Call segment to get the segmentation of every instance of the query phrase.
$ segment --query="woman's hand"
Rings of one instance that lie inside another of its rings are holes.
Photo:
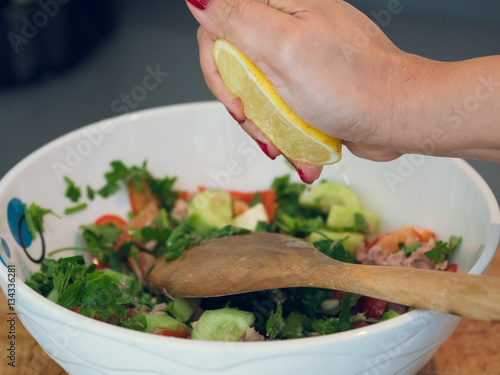
[[[213,43],[218,38],[225,38],[252,60],[271,82],[278,93],[297,115],[310,124],[325,133],[338,138],[356,155],[376,161],[392,160],[405,153],[423,153],[452,156],[465,151],[465,157],[491,158],[478,141],[471,147],[470,137],[477,136],[475,129],[462,127],[458,133],[447,119],[444,112],[476,87],[477,74],[494,70],[498,74],[498,57],[480,59],[455,63],[441,63],[404,53],[395,46],[372,21],[352,6],[342,1],[307,0],[188,0],[193,14],[201,25],[198,33],[201,65],[208,87],[246,131],[256,140],[272,159],[281,153],[253,123],[245,118],[241,102],[231,96],[225,88],[213,59]],[[311,182],[319,177],[322,168],[300,165],[295,165],[304,181]],[[474,111],[478,120],[493,124],[481,111]],[[431,150],[425,145],[439,132],[440,136]],[[500,87],[495,97],[500,97]],[[496,120],[500,117],[497,107]],[[461,141],[464,135],[470,138]],[[492,144],[490,135],[488,147]]]

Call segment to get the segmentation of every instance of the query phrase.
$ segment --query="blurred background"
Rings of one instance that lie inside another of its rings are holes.
[[[26,155],[55,138],[81,126],[120,114],[170,104],[214,99],[206,86],[199,66],[196,34],[197,24],[188,11],[184,0],[0,0],[0,177]],[[450,61],[500,53],[500,0],[352,0],[351,3],[372,18],[399,47],[408,52],[439,60]],[[491,187],[500,200],[500,164],[480,161],[470,161]],[[142,80],[149,74],[156,81],[146,89]]]

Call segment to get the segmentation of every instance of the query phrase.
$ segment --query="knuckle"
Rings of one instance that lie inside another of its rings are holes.
[[[245,12],[245,8],[248,0],[229,0],[220,2],[220,8],[218,12],[222,22],[229,21],[233,21],[240,18]]]

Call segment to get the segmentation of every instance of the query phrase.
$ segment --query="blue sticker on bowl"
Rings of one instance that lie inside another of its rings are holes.
[[[16,242],[23,248],[27,248],[31,245],[32,241],[32,237],[29,231],[25,218],[24,207],[24,203],[17,198],[13,198],[9,203],[7,210],[7,216],[10,230]]]

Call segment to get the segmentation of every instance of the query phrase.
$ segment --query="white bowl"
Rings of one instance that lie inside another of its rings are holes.
[[[70,374],[258,374],[416,374],[454,330],[460,321],[459,317],[420,310],[415,310],[394,319],[368,327],[321,337],[269,342],[229,343],[195,341],[164,337],[128,330],[89,319],[61,307],[40,296],[23,283],[29,272],[38,270],[43,246],[49,250],[81,244],[77,231],[80,224],[91,222],[102,213],[125,214],[129,209],[126,194],[122,193],[107,200],[96,199],[88,209],[60,220],[47,215],[43,244],[40,235],[24,250],[16,240],[20,217],[15,204],[35,202],[60,214],[70,203],[64,196],[65,186],[61,178],[66,174],[79,185],[101,186],[104,182],[103,175],[111,160],[120,159],[129,164],[138,164],[147,159],[150,170],[157,176],[179,176],[178,188],[192,188],[200,185],[247,190],[267,188],[275,176],[293,173],[282,160],[272,161],[265,157],[254,142],[244,134],[219,103],[208,102],[172,106],[126,115],[79,129],[46,145],[23,160],[0,181],[0,258],[15,274],[15,307],[21,321],[46,352]],[[322,177],[348,183],[361,196],[365,207],[382,215],[382,230],[396,229],[402,224],[417,224],[434,231],[444,240],[453,234],[463,236],[463,244],[453,260],[462,272],[481,274],[485,272],[496,250],[500,234],[500,217],[497,202],[482,178],[463,160],[408,155],[389,163],[376,163],[357,158],[345,151],[340,164],[325,168]],[[13,273],[0,264],[0,284],[5,292]]]

